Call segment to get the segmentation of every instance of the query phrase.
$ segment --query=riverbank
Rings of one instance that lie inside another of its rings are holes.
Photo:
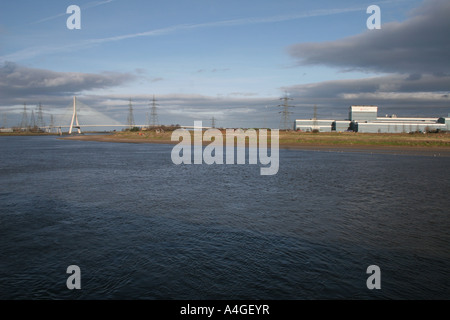
[[[350,133],[315,133],[293,132],[280,132],[279,141],[280,148],[287,149],[312,150],[318,151],[341,152],[362,152],[416,155],[437,156],[450,156],[450,134],[372,134]],[[119,132],[108,135],[80,135],[65,137],[61,139],[88,141],[123,143],[150,143],[177,144],[177,141],[171,141],[172,131],[167,132],[157,133],[153,131],[145,132]],[[205,146],[210,143],[204,142]],[[270,147],[270,138],[268,144]]]
[[[0,137],[5,136],[53,136],[51,135],[56,136],[60,134],[55,133],[37,132],[31,132],[27,131],[29,132],[0,132]]]

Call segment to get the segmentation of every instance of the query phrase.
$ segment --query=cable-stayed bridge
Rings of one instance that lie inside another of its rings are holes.
[[[54,120],[54,123],[43,128],[51,130],[56,128],[61,133],[63,128],[68,128],[68,133],[71,134],[76,130],[80,134],[82,128],[108,127],[121,127],[125,128],[130,126],[129,125],[121,123],[104,114],[97,111],[73,97],[72,104],[68,107],[63,109],[64,113],[57,115]],[[146,125],[133,125],[137,127],[143,127]]]
[[[71,105],[64,109],[64,113],[55,116],[52,124],[45,126],[40,126],[39,128],[49,131],[57,129],[60,134],[62,134],[62,128],[68,128],[68,133],[71,134],[75,131],[82,133],[82,128],[103,128],[107,127],[112,128],[116,127],[121,128],[126,128],[137,127],[141,128],[148,127],[158,127],[158,125],[153,124],[135,124],[133,119],[131,121],[130,117],[133,118],[131,108],[131,100],[130,103],[130,113],[128,116],[128,124],[123,124],[112,118],[104,114],[97,111],[80,101],[74,96]],[[182,128],[198,128],[194,126],[179,126]],[[211,127],[201,127],[207,129]],[[157,111],[153,110],[151,111],[154,113]]]

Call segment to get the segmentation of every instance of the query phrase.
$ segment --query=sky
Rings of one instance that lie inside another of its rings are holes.
[[[64,124],[70,120],[72,97],[76,96],[80,104],[79,116],[81,124],[126,124],[130,98],[136,124],[147,124],[153,95],[157,101],[159,124],[191,125],[198,120],[209,126],[213,117],[218,127],[261,127],[278,128],[282,126],[281,97],[289,95],[290,120],[312,118],[315,104],[320,119],[347,119],[349,105],[378,105],[380,115],[440,117],[450,114],[450,40],[450,0],[344,0],[340,1],[266,0],[187,0],[183,1],[105,0],[3,1],[0,13],[0,126],[13,126],[20,123],[25,102],[30,116],[40,102],[43,106],[44,120],[48,123],[51,115]],[[371,14],[366,11],[371,4],[380,7],[381,29],[369,30],[366,23]],[[80,29],[69,29],[66,23],[73,13],[65,13],[70,4],[80,6]]]

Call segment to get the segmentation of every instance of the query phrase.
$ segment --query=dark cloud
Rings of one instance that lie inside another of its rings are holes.
[[[82,92],[86,90],[101,89],[117,86],[135,79],[137,77],[130,73],[126,73],[104,72],[99,74],[68,72],[58,72],[21,66],[11,62],[5,62],[0,68],[0,99],[14,98],[25,99],[32,96],[65,95],[71,95]],[[2,105],[6,102],[2,100]]]
[[[447,60],[450,55],[450,42],[448,38],[450,31],[450,0],[426,0],[421,6],[412,11],[410,18],[403,22],[394,22],[383,24],[381,30],[368,30],[361,34],[339,40],[321,43],[303,43],[294,45],[288,48],[289,54],[298,60],[299,65],[325,65],[344,69],[363,70],[378,72],[417,74],[450,74],[450,65]],[[381,8],[381,21],[383,14],[383,8]]]
[[[411,74],[408,76],[409,77],[405,79],[413,81],[417,80],[420,80],[422,76],[421,74]]]
[[[389,75],[384,76],[360,79],[344,80],[336,80],[302,85],[292,86],[284,89],[290,92],[294,92],[301,97],[324,97],[333,98],[348,94],[365,94],[370,93],[374,94],[403,93],[415,93],[422,92],[435,93],[446,92],[450,90],[450,77],[440,77],[432,75],[426,75],[413,79],[409,76],[407,77],[400,75]]]

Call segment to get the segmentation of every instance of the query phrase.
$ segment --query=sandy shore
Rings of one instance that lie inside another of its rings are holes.
[[[280,142],[279,148],[284,149],[290,149],[329,152],[347,152],[395,154],[398,155],[414,155],[438,157],[450,157],[450,148],[440,147],[395,146],[349,145],[342,144],[338,146],[334,145],[318,144],[285,143]],[[60,138],[60,139],[67,140],[93,141],[100,142],[125,143],[146,143],[169,144],[176,144],[179,142],[175,142],[165,139],[144,139],[120,137],[113,135],[80,135]],[[205,143],[206,145],[210,143]]]

